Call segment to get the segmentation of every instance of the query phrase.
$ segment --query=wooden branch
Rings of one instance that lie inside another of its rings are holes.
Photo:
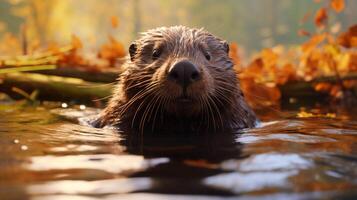
[[[49,57],[62,55],[71,51],[74,50],[74,47],[70,45],[66,46],[64,46],[57,49],[59,50],[45,52],[41,53],[38,53],[30,55],[12,56],[1,56],[0,59],[3,60],[33,60],[44,59]]]
[[[37,65],[35,66],[28,66],[14,67],[0,68],[0,74],[3,74],[17,72],[22,72],[38,70],[51,70],[56,69],[56,66],[54,65]]]
[[[323,98],[327,96],[327,95],[318,92],[313,88],[314,83],[310,82],[306,82],[301,81],[297,82],[293,82],[287,83],[283,85],[279,86],[282,96],[282,99],[294,97],[292,98]]]
[[[48,75],[52,75],[66,77],[78,78],[86,81],[95,82],[108,83],[112,83],[116,82],[117,79],[120,73],[121,72],[113,72],[115,71],[109,72],[98,72],[94,71],[94,72],[82,70],[74,68],[58,68],[54,70],[37,70],[29,72],[31,73],[36,73]]]
[[[317,78],[311,81],[299,81],[289,82],[283,85],[279,86],[279,88],[281,91],[283,98],[286,97],[306,98],[313,97],[321,98],[322,97],[326,97],[326,94],[323,94],[318,92],[314,89],[314,85],[318,83],[324,83],[322,82],[331,83],[336,83],[341,80],[341,81],[350,80],[357,80],[357,73],[353,72],[348,74],[344,76],[338,77],[334,76],[322,77]],[[356,91],[356,87],[351,90]]]
[[[319,77],[308,82],[306,83],[319,83],[324,82],[335,83],[339,81],[340,80],[344,81],[345,80],[357,80],[357,72],[351,72],[346,75],[338,77],[336,76],[331,76]]]
[[[21,73],[11,73],[7,74],[0,74],[0,91],[8,94],[14,98],[21,98],[21,95],[13,91],[14,87],[18,88],[28,93],[32,93],[33,91],[38,90],[39,94],[38,98],[41,100],[66,101],[73,101],[79,103],[85,103],[94,104],[93,100],[98,100],[110,96],[113,88],[113,84],[104,84],[87,82],[80,79],[74,78],[67,78],[55,76],[51,76],[39,74]]]

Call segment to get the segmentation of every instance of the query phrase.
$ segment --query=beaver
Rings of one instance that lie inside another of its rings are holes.
[[[120,76],[113,95],[107,106],[93,123],[95,127],[102,127],[107,125],[138,130],[142,132],[150,131],[193,131],[197,132],[204,131],[215,131],[230,129],[238,129],[254,127],[257,120],[256,115],[248,105],[240,88],[232,60],[228,57],[229,47],[227,42],[202,29],[190,28],[182,26],[156,28],[143,33],[141,37],[130,45],[128,58],[124,66],[124,71]]]

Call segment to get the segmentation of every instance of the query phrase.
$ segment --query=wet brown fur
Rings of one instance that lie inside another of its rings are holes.
[[[228,56],[229,47],[226,42],[202,29],[193,29],[182,26],[162,27],[142,33],[142,37],[134,42],[129,48],[130,56],[125,65],[125,72],[121,75],[113,96],[109,103],[94,124],[98,127],[113,125],[122,128],[133,128],[142,132],[151,131],[216,131],[226,129],[237,129],[253,127],[257,120],[255,115],[245,101],[234,70],[232,61]],[[187,96],[193,100],[189,103],[179,103],[176,99],[183,95],[183,88],[167,79],[167,75],[171,66],[181,60],[187,60],[197,66],[200,71],[202,78],[198,81],[188,86],[186,92]],[[159,58],[153,57],[155,50],[160,52]],[[210,59],[205,58],[208,54]]]

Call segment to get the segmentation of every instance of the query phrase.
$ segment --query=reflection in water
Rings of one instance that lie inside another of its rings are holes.
[[[124,178],[120,179],[114,179],[95,181],[89,181],[69,180],[48,182],[39,184],[30,185],[26,190],[31,194],[39,195],[62,194],[66,194],[71,195],[75,194],[82,195],[95,195],[118,194],[123,194],[131,192],[138,190],[142,190],[151,188],[153,184],[152,180],[148,178],[135,178],[127,179]]]
[[[263,154],[253,155],[246,159],[242,160],[230,160],[224,161],[221,165],[223,169],[228,170],[234,170],[238,169],[243,172],[265,171],[280,170],[293,170],[304,169],[312,167],[313,163],[306,158],[297,154],[284,154],[272,153]]]
[[[158,158],[154,159],[146,160],[141,156],[123,155],[99,154],[98,155],[94,155],[56,156],[40,156],[32,157],[29,164],[24,166],[30,170],[40,171],[53,170],[78,169],[90,169],[101,170],[110,173],[120,173],[131,170],[136,170],[145,169],[161,163],[164,163],[170,161],[166,158]]]
[[[149,135],[138,136],[134,133],[129,133],[127,134],[121,133],[122,140],[118,143],[126,147],[125,151],[131,154],[136,154],[145,156],[146,158],[157,157],[169,157],[176,160],[191,159],[204,159],[213,162],[219,162],[231,158],[235,158],[237,159],[241,157],[241,144],[235,140],[238,136],[238,134],[231,133],[205,134],[197,134],[193,135],[189,133],[178,135],[167,134]]]
[[[45,109],[29,109],[24,110],[12,109],[0,112],[0,195],[6,199],[153,199],[219,199],[224,198],[245,199],[354,199],[357,195],[357,121],[346,121],[335,119],[283,119],[264,124],[259,128],[243,131],[244,133],[228,133],[197,135],[188,134],[176,135],[146,135],[136,138],[134,133],[122,132],[112,129],[97,129],[77,124],[52,114]]]
[[[285,171],[271,172],[262,172],[246,173],[234,172],[223,174],[221,174],[204,179],[204,183],[211,186],[225,189],[230,191],[234,191],[236,193],[248,192],[256,190],[271,189],[278,188],[281,190],[291,187],[290,183],[289,183],[287,178],[293,175],[297,175],[297,171]]]

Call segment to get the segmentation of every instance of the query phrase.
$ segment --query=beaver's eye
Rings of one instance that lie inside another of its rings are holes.
[[[155,60],[159,58],[161,54],[161,50],[160,49],[156,49],[153,51],[152,58],[154,60]]]
[[[212,58],[211,57],[208,53],[205,53],[205,57],[208,61]]]

